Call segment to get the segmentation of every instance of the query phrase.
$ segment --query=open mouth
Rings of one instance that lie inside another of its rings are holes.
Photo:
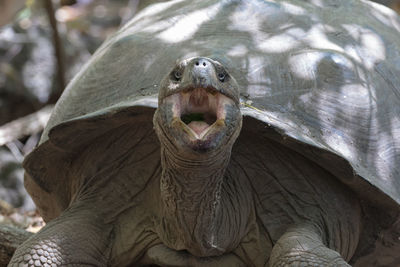
[[[226,114],[225,105],[233,105],[235,101],[220,93],[215,88],[196,88],[194,89],[187,89],[175,94],[166,97],[165,100],[173,105],[173,110],[174,118],[179,118],[181,122],[183,122],[185,130],[196,139],[202,139],[215,125],[224,126]]]

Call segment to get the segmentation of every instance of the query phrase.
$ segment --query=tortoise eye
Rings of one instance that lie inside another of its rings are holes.
[[[178,82],[180,80],[182,76],[182,72],[180,70],[176,70],[175,72],[174,70],[174,77]]]
[[[225,80],[225,74],[223,73],[219,73],[218,75],[218,79],[222,82],[226,81]]]

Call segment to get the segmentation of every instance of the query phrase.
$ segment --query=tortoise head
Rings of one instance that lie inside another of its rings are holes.
[[[161,83],[159,94],[159,104],[153,119],[154,127],[160,141],[162,173],[160,179],[161,203],[163,220],[158,229],[158,234],[165,245],[175,250],[186,250],[198,257],[220,255],[230,249],[229,244],[215,242],[219,225],[216,215],[219,207],[222,183],[225,171],[229,163],[232,146],[239,134],[242,122],[239,101],[239,91],[238,84],[221,63],[208,58],[195,57],[178,62]],[[196,218],[201,218],[198,222]]]
[[[222,64],[209,58],[195,57],[178,62],[161,83],[159,95],[159,106],[154,117],[154,123],[156,131],[162,145],[178,150],[179,154],[184,153],[185,157],[207,155],[230,150],[240,131],[242,122],[239,100],[239,88],[237,83]]]

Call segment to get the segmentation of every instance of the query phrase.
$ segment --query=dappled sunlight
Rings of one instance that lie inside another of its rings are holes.
[[[249,52],[247,47],[243,45],[240,44],[233,47],[226,53],[228,56],[237,57],[242,57],[246,55]]]
[[[239,5],[235,12],[232,13],[229,18],[230,21],[228,26],[228,30],[233,31],[247,32],[251,34],[250,36],[252,37],[254,41],[258,39],[264,39],[269,35],[259,30],[262,29],[262,22],[267,18],[269,14],[261,14],[257,12],[257,6],[251,6],[243,4]],[[251,16],[248,15],[255,14]]]
[[[211,6],[206,7],[205,9],[197,10],[193,12],[188,14],[182,15],[182,17],[177,19],[175,23],[170,27],[168,29],[157,35],[157,37],[164,41],[171,43],[175,43],[184,41],[192,38],[202,24],[214,18],[217,13],[221,7],[221,3],[216,4]]]
[[[368,1],[367,3],[373,7],[370,10],[371,15],[377,19],[379,21],[389,27],[392,27],[400,31],[400,22],[398,14],[393,10],[383,5]]]
[[[257,46],[261,51],[269,53],[280,53],[288,51],[294,48],[299,45],[300,45],[299,36],[304,36],[305,32],[298,28],[293,28],[295,29],[290,29],[286,32],[282,34],[272,36],[263,41]]]
[[[325,4],[323,0],[310,0],[309,2],[318,7],[323,8],[325,7]]]
[[[363,50],[364,58],[364,63],[368,69],[371,69],[374,65],[380,61],[385,59],[385,46],[381,38],[378,34],[371,31],[367,31],[361,34],[361,49]]]
[[[324,53],[316,52],[308,52],[304,53],[303,53],[292,55],[288,60],[290,71],[300,78],[310,80],[315,78],[317,66],[318,63],[324,55],[322,54]]]
[[[320,23],[318,23],[313,25],[311,29],[307,34],[304,40],[307,43],[314,49],[333,50],[341,52],[344,52],[344,50],[341,46],[330,40],[329,39],[326,34],[326,27],[328,26]]]
[[[240,5],[230,17],[231,22],[228,29],[232,30],[236,30],[244,32],[248,32],[253,42],[259,50],[269,53],[279,53],[287,51],[294,48],[299,44],[297,40],[304,35],[304,31],[299,28],[293,28],[296,23],[292,21],[291,14],[297,14],[302,13],[303,9],[299,7],[296,9],[294,5],[287,4],[283,7],[276,3],[271,2],[267,4],[271,7],[262,13],[257,12],[257,8],[263,8],[256,5]],[[290,13],[286,13],[286,9],[290,11]],[[267,24],[269,28],[265,28]]]
[[[322,59],[330,61],[328,68],[341,70],[344,68],[352,71],[356,71],[354,66],[350,59],[346,57],[342,54],[328,51],[308,51],[306,52],[299,52],[298,54],[294,54],[288,58],[288,66],[291,72],[295,74],[297,77],[308,80],[314,80],[318,78],[317,75],[318,75],[317,70]],[[324,73],[325,76],[328,73]],[[329,79],[327,75],[326,79]],[[334,80],[337,77],[333,77]],[[317,84],[314,85],[317,87]]]
[[[359,46],[352,44],[345,46],[346,52],[359,62],[365,64],[363,65],[369,69],[372,69],[376,63],[380,61],[385,59],[385,45],[381,38],[378,34],[367,27],[355,24],[343,24],[342,26],[353,39],[359,41]]]
[[[292,15],[307,15],[307,11],[303,8],[296,5],[292,4],[288,2],[282,1],[281,5],[282,7],[285,11],[286,12]]]
[[[347,84],[341,87],[342,94],[341,92],[341,94],[344,100],[349,99],[353,100],[351,102],[356,104],[360,106],[373,106],[375,105],[371,103],[371,97],[372,99],[374,94],[375,96],[375,90],[368,90],[368,88],[366,88],[359,84]]]
[[[145,22],[153,22],[154,20],[154,16],[162,14],[163,11],[165,11],[170,8],[179,3],[184,2],[186,1],[184,0],[177,0],[173,1],[168,1],[154,5],[151,5],[151,7],[146,8],[139,13],[131,20],[121,28],[120,32],[133,28],[140,29],[140,27],[147,24],[148,25],[149,24]]]

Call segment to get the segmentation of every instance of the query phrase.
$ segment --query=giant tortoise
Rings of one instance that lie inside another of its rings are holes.
[[[9,266],[351,266],[400,266],[398,239],[384,243],[381,237],[400,218],[400,20],[392,11],[377,4],[356,0],[220,0],[175,0],[153,5],[139,13],[99,48],[92,58],[72,81],[58,102],[38,146],[25,160],[25,184],[48,225],[17,249]],[[384,263],[380,262],[380,249],[386,249]]]

